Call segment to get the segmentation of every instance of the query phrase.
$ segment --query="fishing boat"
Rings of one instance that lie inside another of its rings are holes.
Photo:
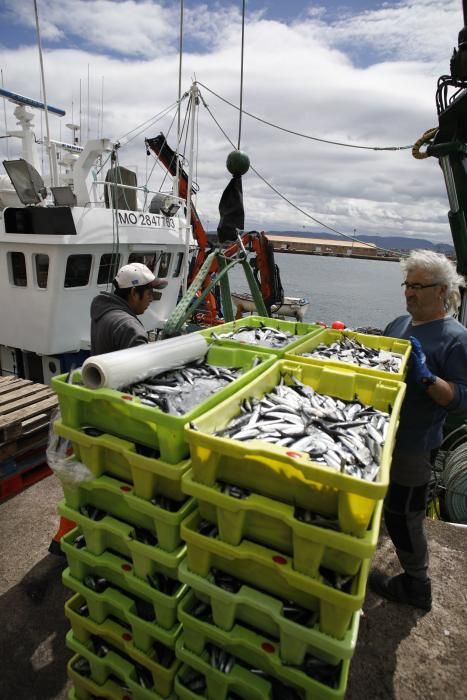
[[[276,317],[294,317],[298,322],[303,322],[306,310],[309,302],[306,298],[292,297],[284,297],[282,302],[277,304],[273,304],[270,308],[272,315]],[[233,302],[236,307],[236,318],[240,318],[245,312],[250,313],[257,313],[255,302],[251,294],[246,293],[232,292],[231,297]]]

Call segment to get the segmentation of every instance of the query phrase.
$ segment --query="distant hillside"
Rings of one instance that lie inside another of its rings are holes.
[[[413,237],[393,236],[357,235],[356,238],[366,243],[371,243],[385,248],[399,250],[408,250],[420,248],[432,250],[443,253],[454,254],[454,248],[452,244],[446,243],[434,243],[426,239]],[[299,231],[271,231],[265,233],[285,236],[297,236],[311,238],[320,238],[328,240],[336,239],[343,240],[335,235],[323,232],[318,233],[314,233]]]

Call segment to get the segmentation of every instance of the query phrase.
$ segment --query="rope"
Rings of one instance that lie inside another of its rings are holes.
[[[245,0],[243,0],[242,11],[242,25],[241,48],[241,52],[240,91],[239,116],[239,124],[238,141],[238,145],[237,150],[240,150],[241,140],[242,116],[243,92],[243,74],[244,72],[243,68],[244,64],[244,38],[245,16]]]
[[[431,142],[438,130],[438,128],[436,127],[427,130],[415,143],[412,148],[412,156],[417,159],[425,159],[429,157],[429,154],[425,151],[420,151],[421,146],[427,143]]]
[[[243,109],[243,113],[256,120],[281,131],[307,139],[332,145],[366,150],[381,151],[388,151],[407,150],[412,148],[412,145],[383,147],[377,146],[365,146],[334,141],[316,137],[305,134],[277,125],[247,111]],[[199,81],[197,81],[199,86],[200,85],[213,95],[222,101],[235,109],[240,109],[235,105],[215,92]]]
[[[250,164],[250,169],[274,192],[296,210],[319,225],[333,232],[342,237],[355,242],[364,244],[364,242],[353,236],[344,233],[328,225],[314,217],[294,203],[278,190],[270,183]],[[200,96],[204,106],[215,123],[228,142],[235,148],[234,144],[212,113],[202,96]],[[406,257],[398,251],[381,247],[382,246],[376,246],[377,249],[386,252],[388,252],[400,257]]]
[[[446,490],[445,495],[445,506],[448,517],[451,522],[460,523],[467,523],[467,442],[465,442],[449,452],[446,457],[444,472],[444,481]]]

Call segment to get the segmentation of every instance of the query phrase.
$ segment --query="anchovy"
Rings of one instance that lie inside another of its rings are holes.
[[[401,369],[403,358],[402,354],[383,350],[375,349],[367,346],[355,339],[343,334],[340,339],[330,344],[322,343],[315,347],[313,351],[300,354],[305,357],[313,357],[328,360],[336,360],[387,372],[399,373]]]
[[[293,383],[287,384],[283,377],[276,387],[260,399],[252,397],[243,400],[240,406],[240,413],[223,429],[214,433],[219,436],[241,441],[260,440],[300,452],[313,461],[352,477],[373,481],[377,476],[389,424],[390,412],[380,411],[371,406],[365,406],[358,400],[346,401],[319,393],[292,376],[287,378]]]

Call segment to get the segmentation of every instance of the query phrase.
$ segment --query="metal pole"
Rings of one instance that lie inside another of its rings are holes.
[[[179,148],[181,137],[180,131],[181,121],[181,91],[182,69],[183,41],[183,17],[184,5],[183,0],[180,0],[180,25],[179,48],[179,71],[178,94],[177,129],[176,160],[176,171],[174,187],[174,194],[177,198],[179,195],[179,176],[180,172],[179,157]]]
[[[195,81],[191,89],[191,94],[190,117],[191,121],[190,128],[190,143],[189,164],[187,194],[186,234],[185,239],[185,266],[183,280],[183,293],[186,294],[188,283],[188,268],[189,246],[191,227],[191,211],[192,189],[193,168],[194,156],[194,138],[195,130],[196,108],[199,97],[199,90]]]
[[[34,6],[36,26],[38,45],[40,64],[42,86],[44,103],[45,120],[46,124],[47,142],[51,183],[51,186],[55,186],[56,183],[54,177],[54,168],[52,162],[52,156],[50,138],[50,133],[48,117],[47,101],[46,92],[44,70],[42,53],[40,32],[38,12],[36,0],[34,0]]]

